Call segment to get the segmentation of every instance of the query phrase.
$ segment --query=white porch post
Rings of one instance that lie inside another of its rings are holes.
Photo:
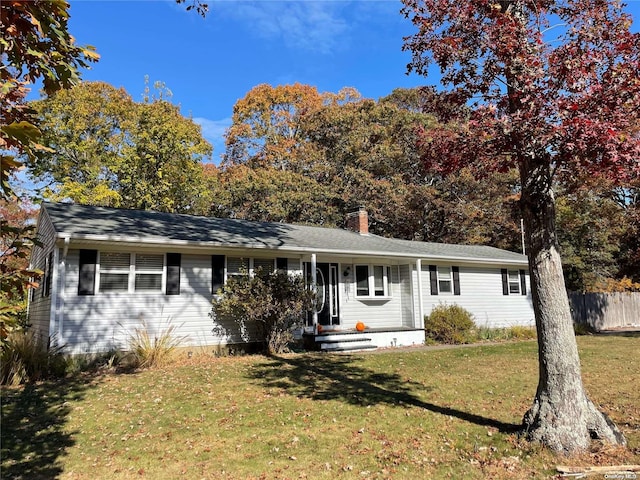
[[[422,270],[422,264],[421,259],[417,259],[416,262],[417,275],[418,291],[418,314],[419,316],[417,324],[417,328],[424,329],[424,308],[423,293]]]
[[[311,254],[311,276],[312,288],[314,292],[316,291],[317,281],[317,259],[316,254]],[[318,321],[318,314],[316,306],[314,300],[313,312],[312,316],[314,333],[316,332]]]

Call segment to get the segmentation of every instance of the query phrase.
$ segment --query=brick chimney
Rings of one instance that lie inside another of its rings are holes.
[[[358,233],[362,235],[366,235],[369,233],[368,228],[368,214],[364,207],[359,207],[358,211],[347,214],[346,219],[346,227],[347,229]]]

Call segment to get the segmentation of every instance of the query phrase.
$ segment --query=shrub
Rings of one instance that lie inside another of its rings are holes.
[[[72,375],[84,372],[116,371],[125,356],[124,352],[116,350],[112,350],[108,352],[89,354],[76,354],[67,357],[67,364],[66,366],[67,374]]]
[[[575,323],[574,321],[573,327],[574,325],[574,329],[575,335],[579,336],[586,335],[591,335],[597,332],[596,331],[596,330],[587,324],[585,323]]]
[[[469,343],[472,338],[472,330],[475,326],[472,314],[463,308],[457,305],[452,305],[440,304],[434,308],[430,314],[425,317],[425,333],[427,341],[431,341],[452,344]]]
[[[51,377],[63,377],[66,372],[66,361],[63,354],[63,347],[57,345],[48,338],[44,339],[32,330],[11,332],[6,338],[2,346],[0,357],[1,362],[0,375],[0,384],[18,385],[23,383],[36,381]]]
[[[537,332],[535,327],[519,326],[512,326],[507,329],[509,333],[508,338],[513,339],[523,339],[521,340],[530,339],[535,339],[537,336]]]
[[[514,326],[502,328],[494,328],[487,326],[479,326],[473,330],[473,339],[480,341],[490,341],[494,342],[512,340],[516,340],[535,339],[537,334],[535,328],[526,326]]]
[[[241,332],[251,331],[254,325],[264,348],[269,354],[276,354],[288,351],[289,343],[293,340],[292,329],[301,325],[304,316],[312,307],[316,295],[306,286],[302,276],[290,276],[286,272],[278,271],[271,273],[259,268],[251,278],[247,275],[230,278],[222,289],[220,297],[213,300],[212,318],[221,320],[218,325],[232,323],[237,325]]]
[[[175,336],[175,325],[169,325],[157,334],[151,334],[145,321],[141,327],[137,328],[130,335],[128,341],[128,350],[132,361],[129,366],[133,368],[149,368],[166,364],[171,358],[174,352],[180,345],[185,338]]]

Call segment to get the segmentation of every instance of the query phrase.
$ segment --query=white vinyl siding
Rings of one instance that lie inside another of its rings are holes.
[[[383,266],[385,273],[386,296],[377,296],[373,295],[363,296],[357,295],[357,267],[365,267],[369,273],[369,265],[350,265],[340,264],[338,272],[345,272],[346,267],[351,267],[349,276],[339,275],[340,287],[340,327],[344,329],[354,329],[357,322],[361,321],[370,328],[395,328],[403,326],[403,309],[402,300],[404,295],[397,294],[391,295],[392,293],[401,291],[400,283],[400,276],[398,272],[398,266]],[[371,286],[371,293],[375,292],[373,288],[374,281],[372,272],[371,281],[367,284]],[[406,283],[404,288],[411,288]],[[370,265],[381,265],[376,262]],[[407,307],[411,312],[411,304]],[[364,274],[364,268],[360,272]]]
[[[92,296],[81,296],[77,294],[79,275],[79,251],[71,248],[68,253],[65,291],[66,295],[61,337],[68,346],[68,353],[87,353],[127,347],[127,340],[136,328],[145,328],[155,336],[170,326],[175,328],[174,336],[183,338],[181,346],[207,349],[209,345],[209,351],[217,345],[250,341],[257,339],[255,330],[241,332],[234,322],[222,325],[211,319],[211,255],[183,254],[181,258],[181,295],[168,296],[162,291],[105,292]]]
[[[441,303],[450,304],[456,304],[466,309],[473,314],[475,323],[480,326],[487,326],[493,328],[521,325],[530,326],[534,325],[534,315],[530,295],[510,295],[506,296],[502,294],[502,278],[501,269],[496,267],[468,266],[461,265],[459,269],[460,281],[464,286],[460,295],[440,297],[430,295],[428,267],[423,265],[422,275],[424,315],[429,315],[430,310]],[[416,289],[413,302],[416,317],[419,313],[418,304],[418,293]],[[413,276],[413,284],[417,289],[417,274],[414,269]],[[528,287],[529,278],[527,274],[526,279]]]
[[[57,326],[53,324],[51,313],[54,297],[58,295],[59,291],[53,282],[50,284],[51,290],[49,295],[44,296],[45,285],[41,279],[36,289],[32,289],[29,294],[30,300],[28,307],[28,317],[34,331],[44,339],[50,336],[55,336]],[[32,267],[44,271],[47,262],[51,259],[55,262],[56,255],[50,256],[55,249],[55,230],[45,210],[41,209],[40,215],[38,221],[38,233],[37,237],[39,242],[33,249],[30,261]],[[52,272],[58,266],[51,262]]]
[[[403,326],[413,328],[420,324],[415,324],[413,305],[411,276],[412,270],[411,265],[403,265],[397,268],[398,274],[398,282],[395,281],[394,275],[391,276],[392,280],[391,285],[398,283],[400,287],[400,290],[402,313],[401,317]],[[392,269],[393,273],[396,269]]]

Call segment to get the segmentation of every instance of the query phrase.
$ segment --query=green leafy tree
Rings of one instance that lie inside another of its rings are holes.
[[[621,241],[629,226],[624,209],[607,194],[598,193],[591,189],[581,189],[581,190],[558,197],[556,207],[558,237],[567,289],[577,291],[596,291],[598,285],[607,279],[613,279],[619,276],[620,266],[618,259],[620,255]]]
[[[293,276],[281,271],[271,273],[265,270],[258,269],[253,276],[245,275],[231,277],[227,281],[218,298],[214,298],[212,313],[214,319],[223,320],[219,323],[236,323],[242,332],[257,330],[259,338],[263,341],[265,350],[270,354],[277,354],[286,352],[290,343],[293,339],[292,330],[302,324],[305,315],[313,306],[315,295],[306,285],[302,276]]]
[[[362,205],[371,213],[370,231],[380,235],[410,239],[456,243],[490,244],[505,248],[519,248],[520,241],[517,196],[519,180],[514,169],[506,173],[489,173],[485,179],[476,179],[464,168],[455,176],[443,176],[436,170],[426,168],[421,156],[418,131],[428,132],[438,124],[433,115],[422,112],[445,106],[447,100],[426,89],[397,90],[378,102],[362,99],[343,104],[326,105],[307,118],[303,125],[306,136],[314,143],[319,154],[317,164],[309,168],[308,174],[335,191],[335,195],[342,198],[341,215]],[[455,110],[455,105],[451,105],[449,111]]]
[[[435,117],[440,123],[461,122],[468,120],[470,112],[469,107],[458,100],[455,95],[447,92],[438,92],[434,86],[423,86],[422,87],[406,88],[398,88],[393,90],[392,93],[382,98],[380,102],[390,103],[407,110],[431,115]]]
[[[32,103],[43,133],[42,140],[50,149],[27,163],[31,174],[49,185],[44,195],[54,200],[69,198],[80,203],[113,206],[121,205],[122,199],[118,183],[118,174],[123,155],[123,151],[129,141],[127,133],[135,123],[135,103],[126,91],[101,82],[85,82],[73,88],[61,91],[46,99]]]
[[[617,203],[624,209],[628,227],[622,237],[619,257],[620,267],[619,276],[628,277],[635,283],[640,283],[640,177],[623,188],[615,190]]]
[[[513,249],[520,249],[519,213],[517,206],[518,179],[514,169],[506,173],[489,173],[486,179],[476,179],[463,169],[457,177],[444,176],[436,170],[428,170],[422,160],[418,131],[428,131],[438,124],[432,112],[447,107],[450,122],[461,124],[469,112],[430,89],[400,89],[379,101],[361,98],[357,91],[345,88],[336,94],[319,94],[315,88],[302,85],[275,87],[260,84],[236,104],[234,122],[227,136],[227,160],[216,174],[210,190],[213,196],[210,213],[221,216],[329,225],[342,225],[346,214],[362,205],[370,212],[370,231],[376,234],[401,238],[458,243],[483,243]]]
[[[192,120],[181,115],[178,107],[161,98],[136,105],[134,123],[128,133],[128,142],[123,148],[123,154],[117,173],[122,200],[122,207],[186,213],[193,213],[197,206],[203,188],[201,163],[211,155],[213,147],[202,137],[201,127]]]
[[[28,162],[31,174],[40,180],[49,180],[49,187],[44,196],[57,200],[68,199],[81,203],[176,212],[193,212],[203,187],[201,161],[211,154],[211,146],[202,138],[200,126],[181,115],[178,108],[164,99],[166,93],[160,90],[159,97],[148,97],[141,103],[136,102],[123,90],[101,82],[85,82],[70,89],[61,91],[47,99],[33,102],[43,134],[42,140],[52,151],[42,153],[37,160]]]
[[[61,89],[68,88],[79,81],[79,70],[98,60],[99,56],[91,46],[78,46],[68,30],[69,4],[63,0],[15,0],[0,3],[2,62],[0,66],[0,142],[0,173],[2,197],[6,199],[12,195],[9,180],[11,175],[21,165],[15,156],[26,155],[32,158],[44,148],[39,141],[40,133],[30,109],[25,101],[31,83],[41,79],[44,93],[49,95]]]
[[[298,173],[272,168],[250,168],[244,164],[224,169],[218,173],[216,188],[218,193],[209,213],[218,216],[263,221],[272,221],[290,223],[301,223],[334,226],[342,219],[337,206],[338,202],[330,189],[309,177]]]

